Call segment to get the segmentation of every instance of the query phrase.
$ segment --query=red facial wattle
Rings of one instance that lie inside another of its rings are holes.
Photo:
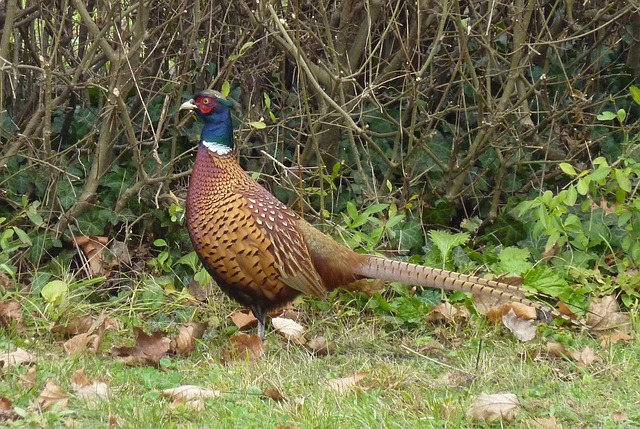
[[[196,98],[195,103],[196,105],[202,114],[206,115],[210,114],[217,103],[216,102],[213,98],[205,97],[201,97],[197,99]]]

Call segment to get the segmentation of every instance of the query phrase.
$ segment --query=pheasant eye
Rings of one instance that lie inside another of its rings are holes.
[[[207,105],[208,105],[210,101],[209,98],[203,98],[202,100],[202,104]]]

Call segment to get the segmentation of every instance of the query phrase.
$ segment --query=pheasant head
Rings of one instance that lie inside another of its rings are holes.
[[[231,118],[230,109],[234,104],[230,101],[225,99],[223,95],[217,91],[205,90],[196,94],[193,99],[187,101],[180,106],[180,110],[192,110],[203,120],[204,126],[202,131],[200,144],[204,146],[211,151],[221,155],[229,153],[233,150],[233,130]]]

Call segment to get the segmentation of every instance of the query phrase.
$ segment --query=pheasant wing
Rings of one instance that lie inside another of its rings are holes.
[[[317,271],[313,265],[312,259],[303,236],[297,227],[299,216],[260,186],[248,194],[244,194],[245,208],[250,211],[255,221],[268,240],[273,244],[270,249],[281,276],[281,280],[290,287],[302,293],[319,297],[325,296],[327,291]]]

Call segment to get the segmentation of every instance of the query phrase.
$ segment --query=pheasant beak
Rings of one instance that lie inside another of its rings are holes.
[[[179,109],[180,110],[196,110],[197,108],[193,99],[190,99],[182,104]]]

